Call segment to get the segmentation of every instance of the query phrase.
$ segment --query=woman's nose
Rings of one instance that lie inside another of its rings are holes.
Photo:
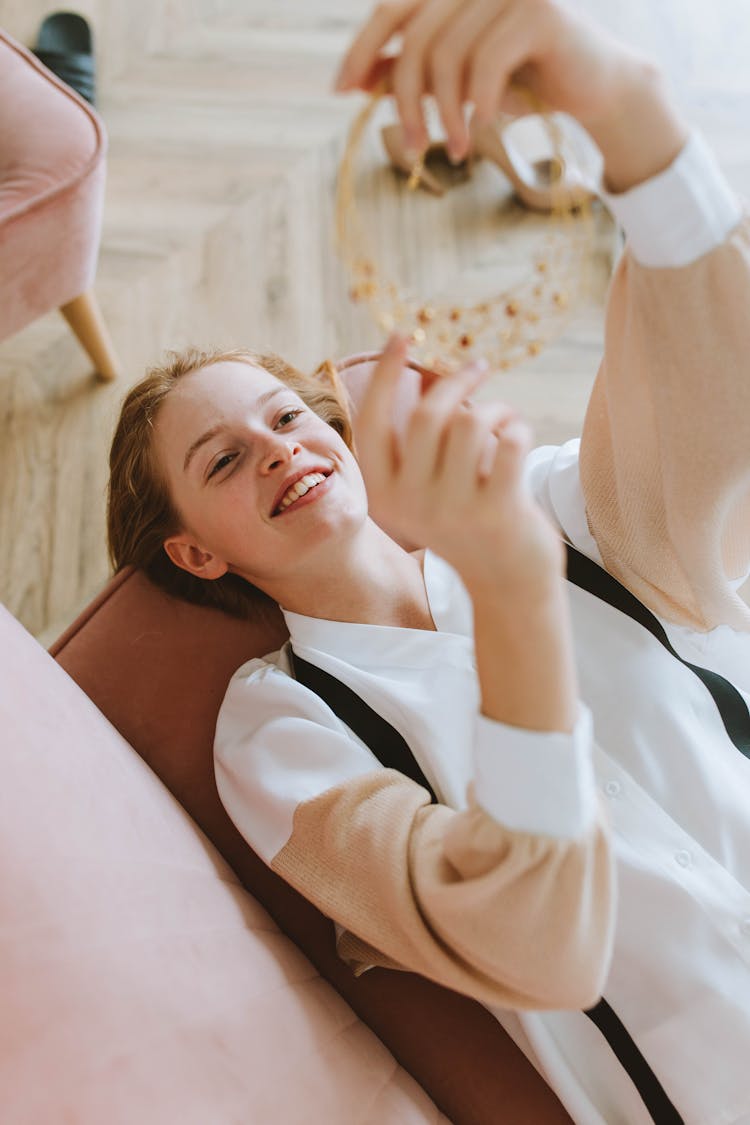
[[[261,471],[265,473],[272,472],[281,465],[289,463],[301,450],[299,443],[281,434],[272,434],[268,436],[266,449],[264,451],[261,462]]]

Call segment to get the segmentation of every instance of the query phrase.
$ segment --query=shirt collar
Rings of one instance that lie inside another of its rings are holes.
[[[428,603],[437,631],[336,621],[308,616],[282,609],[292,647],[303,656],[305,650],[312,652],[318,651],[361,667],[376,665],[403,666],[422,665],[439,651],[441,660],[465,665],[467,657],[473,659],[473,622],[471,601],[456,571],[445,560],[425,549],[423,561],[423,572]]]

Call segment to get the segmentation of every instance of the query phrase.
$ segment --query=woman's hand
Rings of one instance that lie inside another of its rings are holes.
[[[471,365],[457,375],[435,379],[427,386],[409,417],[396,428],[394,415],[398,389],[406,359],[406,343],[392,336],[371,379],[359,410],[357,448],[373,518],[385,521],[398,537],[429,546],[457,569],[473,597],[496,597],[499,590],[534,598],[556,582],[562,572],[562,550],[559,537],[534,500],[522,479],[523,464],[531,442],[530,430],[506,403],[467,403],[467,396],[476,388],[486,371]]]
[[[448,150],[456,160],[466,155],[470,143],[463,106],[471,102],[480,121],[490,122],[500,110],[518,114],[530,112],[530,104],[517,89],[521,86],[550,109],[563,111],[580,120],[603,152],[609,189],[621,191],[667,167],[685,142],[687,131],[672,106],[657,70],[604,30],[565,7],[559,0],[381,0],[353,42],[340,68],[337,89],[371,89],[385,78],[392,89],[408,147],[418,153],[429,143],[422,107],[423,95],[434,95],[446,133]],[[395,33],[403,37],[399,54],[390,57],[382,53]]]
[[[369,383],[357,418],[358,454],[375,519],[380,516],[401,536],[427,545],[447,560],[460,574],[474,605],[474,641],[483,715],[497,721],[533,730],[572,732],[575,723],[577,690],[569,612],[564,587],[562,546],[559,535],[534,501],[523,480],[523,463],[530,444],[530,432],[509,406],[500,403],[466,404],[466,397],[477,386],[485,372],[475,367],[430,382],[406,420],[397,427],[394,412],[406,357],[405,340],[392,336]]]

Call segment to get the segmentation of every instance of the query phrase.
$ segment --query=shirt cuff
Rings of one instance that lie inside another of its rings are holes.
[[[699,132],[693,131],[681,152],[666,170],[623,193],[611,194],[599,185],[599,195],[625,232],[631,255],[644,267],[675,268],[687,265],[722,243],[741,219],[742,209],[735,194],[725,178],[712,151]]]
[[[593,736],[591,711],[579,701],[575,727],[572,733],[540,732],[505,725],[480,714],[478,718],[474,787],[474,799],[497,821],[511,830],[558,837],[577,838],[586,833],[594,822],[597,807],[596,788],[592,757]]]

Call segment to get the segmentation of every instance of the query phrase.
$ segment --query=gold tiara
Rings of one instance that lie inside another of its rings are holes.
[[[353,119],[338,172],[336,203],[337,249],[348,275],[350,300],[366,306],[380,328],[387,332],[397,331],[409,337],[411,354],[424,366],[449,373],[481,355],[496,369],[505,370],[539,354],[543,347],[562,332],[570,313],[587,289],[588,270],[593,256],[594,228],[589,200],[572,202],[562,172],[569,164],[558,117],[544,111],[534,97],[524,90],[532,112],[538,114],[554,153],[550,166],[561,170],[552,188],[550,215],[542,224],[543,238],[531,257],[528,275],[520,283],[469,303],[441,293],[417,295],[384,274],[367,232],[355,185],[360,145],[375,111],[387,91],[378,89]],[[413,193],[423,175],[426,152],[415,161],[405,189]],[[430,207],[441,206],[437,200],[430,200]]]

